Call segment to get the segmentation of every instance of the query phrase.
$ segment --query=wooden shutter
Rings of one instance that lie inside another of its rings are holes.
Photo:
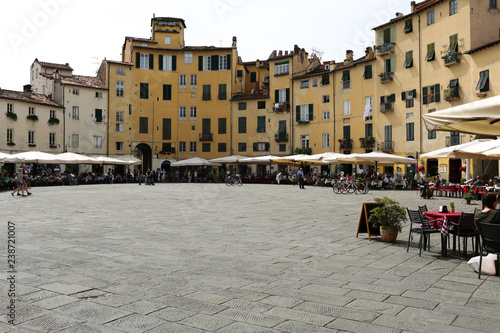
[[[397,33],[396,29],[396,25],[394,25],[390,27],[390,42],[392,43],[396,42],[396,33]]]
[[[198,68],[199,71],[203,71],[203,56],[199,56],[198,59],[199,59]]]
[[[390,69],[392,73],[395,73],[396,71],[396,57],[395,55],[390,58]]]
[[[404,91],[401,93],[402,101],[405,101],[406,99],[406,92]]]
[[[390,96],[390,100],[391,102],[395,102],[396,101],[395,94],[391,94]]]
[[[171,140],[171,119],[169,118],[163,118],[163,134],[162,139],[165,140]]]
[[[269,151],[270,149],[270,143],[266,142],[265,145],[265,151]]]
[[[412,90],[413,99],[416,99],[417,95],[416,89]]]
[[[279,103],[279,90],[275,90],[275,103]]]
[[[286,88],[286,102],[289,102],[290,100],[290,89],[288,88]]]
[[[227,57],[227,69],[230,70],[231,68],[231,54],[228,54]]]
[[[98,122],[102,122],[102,109],[95,109],[95,121]]]
[[[171,100],[171,85],[164,84],[163,87],[163,100]]]
[[[140,53],[138,52],[136,52],[136,68],[140,68]]]
[[[436,102],[440,102],[440,84],[436,84],[435,87],[434,92],[435,90],[435,97],[434,101]]]
[[[309,121],[313,121],[314,117],[313,110],[313,104],[309,104]]]
[[[221,134],[226,134],[226,118],[219,118],[218,120],[219,126],[218,133]]]
[[[423,98],[423,102],[421,103],[425,104],[423,105],[428,104],[428,87],[423,87],[422,90]]]
[[[219,68],[219,56],[217,55],[212,55],[211,58],[211,69],[212,71],[220,69]]]
[[[159,70],[164,70],[163,65],[163,55],[159,55],[158,60],[159,60],[159,64],[158,66]]]
[[[209,118],[203,118],[202,121],[202,132],[203,134],[207,134],[211,133],[211,119]]]
[[[258,151],[258,143],[253,143],[253,151]]]
[[[301,120],[300,115],[300,105],[297,105],[296,108],[296,120],[297,122]]]
[[[149,69],[154,69],[154,56],[153,54],[149,54]]]
[[[172,71],[176,71],[176,55],[173,55],[172,58]]]

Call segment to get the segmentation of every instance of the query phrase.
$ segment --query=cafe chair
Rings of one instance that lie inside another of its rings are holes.
[[[430,235],[436,233],[440,233],[440,231],[432,227],[431,223],[439,221],[435,220],[430,221],[426,218],[422,216],[424,215],[418,210],[411,210],[407,208],[408,215],[410,219],[410,228],[408,241],[407,248],[407,253],[409,250],[410,244],[412,237],[414,233],[420,234],[419,243],[419,256],[421,256],[422,248],[430,250]]]
[[[500,224],[486,223],[479,222],[475,221],[479,231],[481,240],[480,249],[480,257],[478,273],[479,280],[481,276],[481,272],[483,252],[495,254],[497,255],[497,259],[495,262],[495,271],[496,275],[499,275],[500,246]]]
[[[475,224],[474,213],[466,213],[462,212],[458,223],[451,221],[448,222],[453,226],[449,232],[453,234],[454,240],[453,238],[454,250],[455,248],[456,238],[458,238],[458,255],[460,260],[461,258],[460,238],[463,238],[464,250],[464,258],[467,252],[467,242],[468,238],[472,238],[473,240],[472,244],[474,249],[474,238],[475,240],[475,251],[476,257],[478,254],[479,232],[478,232]]]
[[[425,217],[424,212],[427,212],[428,210],[427,206],[425,205],[421,205],[423,206],[418,206],[418,209],[421,214],[424,219]]]

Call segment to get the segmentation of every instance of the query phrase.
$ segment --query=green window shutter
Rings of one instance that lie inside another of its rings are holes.
[[[98,122],[102,122],[102,109],[95,109],[95,121]]]
[[[300,107],[300,105],[297,105],[296,108],[296,120],[297,122],[300,121],[300,110],[301,112]]]
[[[406,34],[413,32],[412,31],[413,26],[412,21],[413,23],[412,19],[409,19],[405,21],[405,25],[404,32]]]
[[[140,53],[138,52],[136,52],[136,68],[140,68]]]
[[[313,104],[309,104],[309,121],[313,121],[314,117],[313,110]]]
[[[257,119],[257,132],[261,133],[266,132],[266,117],[264,116],[258,116]]]
[[[251,72],[250,75],[250,82],[252,82],[252,83],[257,81],[256,76],[257,78],[256,74],[258,73],[254,72]]]
[[[401,97],[402,95],[402,101],[405,101],[406,99],[406,93],[407,92],[403,91]]]
[[[163,100],[171,100],[171,85],[164,84],[163,87]]]
[[[396,30],[396,26],[394,25],[390,27],[390,42],[392,43],[396,42],[396,35],[397,31]]]
[[[171,119],[169,118],[163,118],[163,131],[162,140],[171,140]]]
[[[203,71],[203,56],[199,56],[198,59],[198,69],[199,71]]]
[[[149,54],[149,69],[154,69],[154,56],[153,54]]]
[[[366,79],[371,79],[372,77],[372,65],[369,65],[365,66],[364,74],[363,77]]]
[[[158,68],[159,66],[159,70],[163,70],[163,55],[159,55],[158,59],[159,59],[158,63],[159,62]]]
[[[253,143],[253,151],[255,151],[253,152],[258,151],[258,143]]]
[[[279,90],[275,90],[275,103],[279,103]]]
[[[435,102],[440,102],[440,84],[436,84],[435,87],[434,92],[435,90]]]
[[[407,123],[406,126],[406,141],[411,141],[410,130],[410,123]]]
[[[396,57],[394,54],[392,57],[391,55],[390,62],[391,72],[394,73],[396,72]]]
[[[380,99],[380,103],[383,104],[385,103],[385,96],[381,96]]]
[[[323,75],[322,78],[322,85],[329,85],[330,81],[329,79],[329,75]]]
[[[376,36],[376,45],[379,46],[383,44],[384,43],[383,36],[383,31],[381,30],[382,31],[377,31]]]
[[[231,68],[231,54],[228,54],[227,57],[227,69],[230,70]]]
[[[429,62],[435,60],[435,44],[433,43],[427,45],[427,54],[425,60]]]
[[[269,151],[270,149],[270,143],[266,142],[265,145],[265,151]]]
[[[413,51],[411,50],[406,52],[406,57],[404,67],[407,68],[411,68],[413,65]]]
[[[449,52],[457,52],[458,50],[458,34],[453,34],[455,35],[450,36],[450,45],[448,51]]]
[[[238,133],[246,133],[246,117],[239,117],[238,120],[238,125],[239,130]]]
[[[422,90],[422,94],[423,102],[424,106],[426,104],[428,104],[428,87],[423,87]]]
[[[211,70],[218,70],[219,68],[219,56],[217,55],[212,55],[211,58]]]
[[[412,92],[413,98],[414,99],[418,98],[417,97],[417,92],[415,88]]]
[[[290,89],[288,88],[286,88],[286,102],[289,102],[290,100]]]
[[[344,71],[343,70],[342,81],[349,81],[350,79],[350,71],[348,70]]]
[[[172,58],[172,71],[176,71],[176,55],[173,55]]]
[[[218,133],[221,134],[226,134],[226,118],[219,118],[218,120],[219,126]]]
[[[146,117],[140,117],[139,132],[142,133],[148,133],[148,118]]]

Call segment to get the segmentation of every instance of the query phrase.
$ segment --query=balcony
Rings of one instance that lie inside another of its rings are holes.
[[[361,147],[364,148],[371,148],[375,146],[376,141],[374,137],[368,137],[364,138],[359,138],[359,139],[361,143]]]
[[[382,83],[392,82],[393,80],[394,73],[392,72],[385,72],[380,74],[379,75],[381,84]]]
[[[213,133],[201,133],[200,136],[200,141],[213,141]]]
[[[460,63],[460,58],[458,57],[462,54],[461,53],[455,52],[450,52],[441,58],[444,59],[444,65],[447,66]]]
[[[287,102],[283,102],[285,103],[276,103],[274,107],[273,106],[273,111],[277,113],[285,112],[290,112],[290,104]]]
[[[384,102],[386,103],[381,103],[380,108],[380,112],[384,113],[387,112],[392,111],[394,110],[393,103],[394,102]]]
[[[385,141],[380,143],[380,147],[381,151],[388,153],[393,152],[394,148],[394,145],[392,141]]]
[[[377,46],[376,45],[377,55],[379,56],[394,53],[395,51],[395,43],[387,43],[389,44],[385,44]]]
[[[351,139],[339,139],[340,147],[340,149],[347,150],[351,150],[352,148],[352,144],[353,140]]]
[[[450,88],[444,89],[444,100],[446,100],[446,101],[455,99],[460,98],[458,86],[454,88]]]
[[[278,142],[288,142],[289,137],[288,134],[289,133],[279,133],[275,134],[275,141]]]

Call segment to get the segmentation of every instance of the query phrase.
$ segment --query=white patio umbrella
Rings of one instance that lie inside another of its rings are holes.
[[[16,157],[23,158],[25,163],[51,164],[62,164],[65,162],[64,161],[60,159],[55,155],[38,151],[27,151],[29,152],[25,152],[12,155],[12,157]]]
[[[70,152],[60,154],[56,155],[58,158],[62,160],[61,164],[100,164],[101,162],[91,157],[83,155]]]
[[[300,161],[302,161],[315,164],[330,164],[331,162],[326,161],[329,159],[333,159],[341,156],[345,156],[344,154],[329,152],[325,153],[310,155],[305,155],[304,157],[300,157],[295,160]]]
[[[0,163],[20,163],[24,162],[25,159],[22,157],[13,157],[12,155],[0,152]]]
[[[241,162],[242,159],[246,159],[250,157],[238,155],[231,155],[229,156],[219,158],[211,159],[208,161],[215,163],[220,163],[224,164],[231,163],[237,163]]]
[[[220,164],[212,162],[208,160],[197,157],[193,157],[195,158],[192,158],[171,163],[171,166],[177,167],[182,166],[220,166]]]
[[[122,155],[124,156],[113,157],[116,159],[121,160],[125,162],[129,165],[138,165],[142,164],[142,160],[139,159],[131,155]]]
[[[496,141],[498,140],[484,139],[479,139],[473,141],[461,144],[443,148],[426,153],[421,155],[421,158],[465,158],[479,158],[483,157],[482,152],[486,151],[493,148],[490,142],[492,141]],[[480,146],[485,147],[483,151]]]
[[[395,164],[393,163],[402,164],[413,164],[417,163],[417,159],[390,154],[379,152],[369,152],[371,153],[359,154],[347,159],[352,160],[360,164],[368,164],[372,163],[379,164],[377,163],[388,164]],[[338,160],[342,161],[342,157],[339,157]]]
[[[348,163],[350,162],[355,163],[355,157],[361,154],[355,153],[351,153],[353,154],[337,154],[340,156],[335,156],[331,157],[323,158],[323,161],[331,163]]]
[[[275,160],[277,160],[281,158],[281,157],[276,156],[272,155],[266,155],[264,156],[253,157],[249,158],[240,160],[241,163],[258,164],[270,164]]]
[[[302,163],[298,160],[301,158],[311,157],[310,156],[312,155],[302,154],[298,154],[296,155],[284,156],[277,159],[273,160],[273,163],[280,164],[296,165]]]
[[[128,163],[119,159],[103,156],[93,156],[93,158],[97,160],[100,163],[98,164],[109,165],[127,165]]]

